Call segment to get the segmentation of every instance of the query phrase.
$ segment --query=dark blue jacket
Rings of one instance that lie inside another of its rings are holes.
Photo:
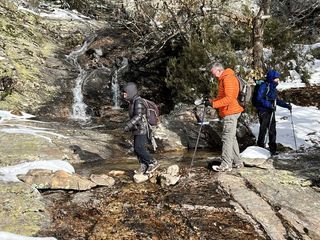
[[[273,109],[275,105],[277,105],[285,108],[289,108],[289,104],[277,98],[277,90],[276,88],[278,84],[273,80],[280,77],[280,73],[274,70],[269,70],[267,73],[266,80],[265,82],[261,84],[258,91],[256,101],[257,101],[257,105],[256,107],[259,112],[271,112]]]

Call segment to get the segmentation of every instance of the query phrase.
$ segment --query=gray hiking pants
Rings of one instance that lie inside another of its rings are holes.
[[[237,165],[238,164],[242,163],[239,153],[239,147],[238,142],[236,136],[236,131],[238,119],[240,117],[241,113],[230,115],[224,117],[223,120],[222,144],[222,163],[220,163],[224,166],[232,167],[233,164]]]

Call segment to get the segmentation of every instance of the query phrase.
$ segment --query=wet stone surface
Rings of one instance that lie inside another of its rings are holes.
[[[229,202],[233,200],[220,189],[216,181],[216,175],[204,168],[194,168],[188,176],[188,170],[182,169],[182,180],[175,186],[168,188],[161,188],[160,185],[149,182],[138,184],[132,183],[132,171],[126,171],[126,175],[116,178],[116,183],[112,188],[98,187],[86,192],[79,192],[47,191],[42,193],[45,199],[53,221],[50,227],[41,231],[39,236],[53,236],[60,240],[66,239],[88,239],[92,240],[101,239],[266,239],[256,232],[254,227],[247,221],[241,218]]]

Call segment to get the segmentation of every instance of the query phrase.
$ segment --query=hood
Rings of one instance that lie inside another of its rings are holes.
[[[127,93],[127,98],[128,100],[132,100],[136,95],[138,95],[137,85],[135,83],[131,82],[128,83],[124,86],[123,91]]]
[[[232,69],[228,68],[226,69],[225,69],[219,78],[219,80],[222,80],[225,76],[230,75],[235,75],[234,71]]]
[[[276,78],[280,78],[280,73],[274,70],[269,70],[267,73],[266,77],[266,81],[270,83]]]

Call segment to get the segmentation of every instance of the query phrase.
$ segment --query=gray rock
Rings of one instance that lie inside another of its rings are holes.
[[[141,183],[146,181],[150,178],[146,175],[144,174],[134,174],[133,179],[135,183]]]
[[[273,205],[280,209],[277,214],[280,216],[293,226],[296,232],[297,230],[304,240],[309,238],[314,239],[320,239],[320,193],[315,191],[311,188],[307,187],[302,187],[305,183],[306,179],[287,171],[282,170],[270,169],[268,171],[264,170],[247,170],[242,172],[241,173],[257,191]]]
[[[160,177],[160,183],[162,187],[167,186],[175,185],[180,179],[180,176],[173,176],[169,174],[161,174]]]
[[[115,183],[115,182],[114,178],[113,178],[109,176],[104,174],[100,175],[93,174],[90,176],[90,180],[95,183],[99,186],[106,186],[110,187],[114,185]]]
[[[242,207],[249,214],[261,225],[269,237],[273,240],[285,240],[287,232],[285,228],[282,224],[281,220],[273,210],[271,206],[257,194],[246,187],[245,181],[238,177],[230,175],[225,174],[221,174],[218,179],[220,183],[223,187]]]
[[[166,173],[172,176],[178,176],[179,174],[179,170],[180,170],[178,165],[172,165],[168,167],[166,172],[168,172]]]
[[[179,166],[177,165],[172,165],[167,168],[166,172],[160,174],[160,184],[162,187],[174,185],[180,180],[179,170]]]

